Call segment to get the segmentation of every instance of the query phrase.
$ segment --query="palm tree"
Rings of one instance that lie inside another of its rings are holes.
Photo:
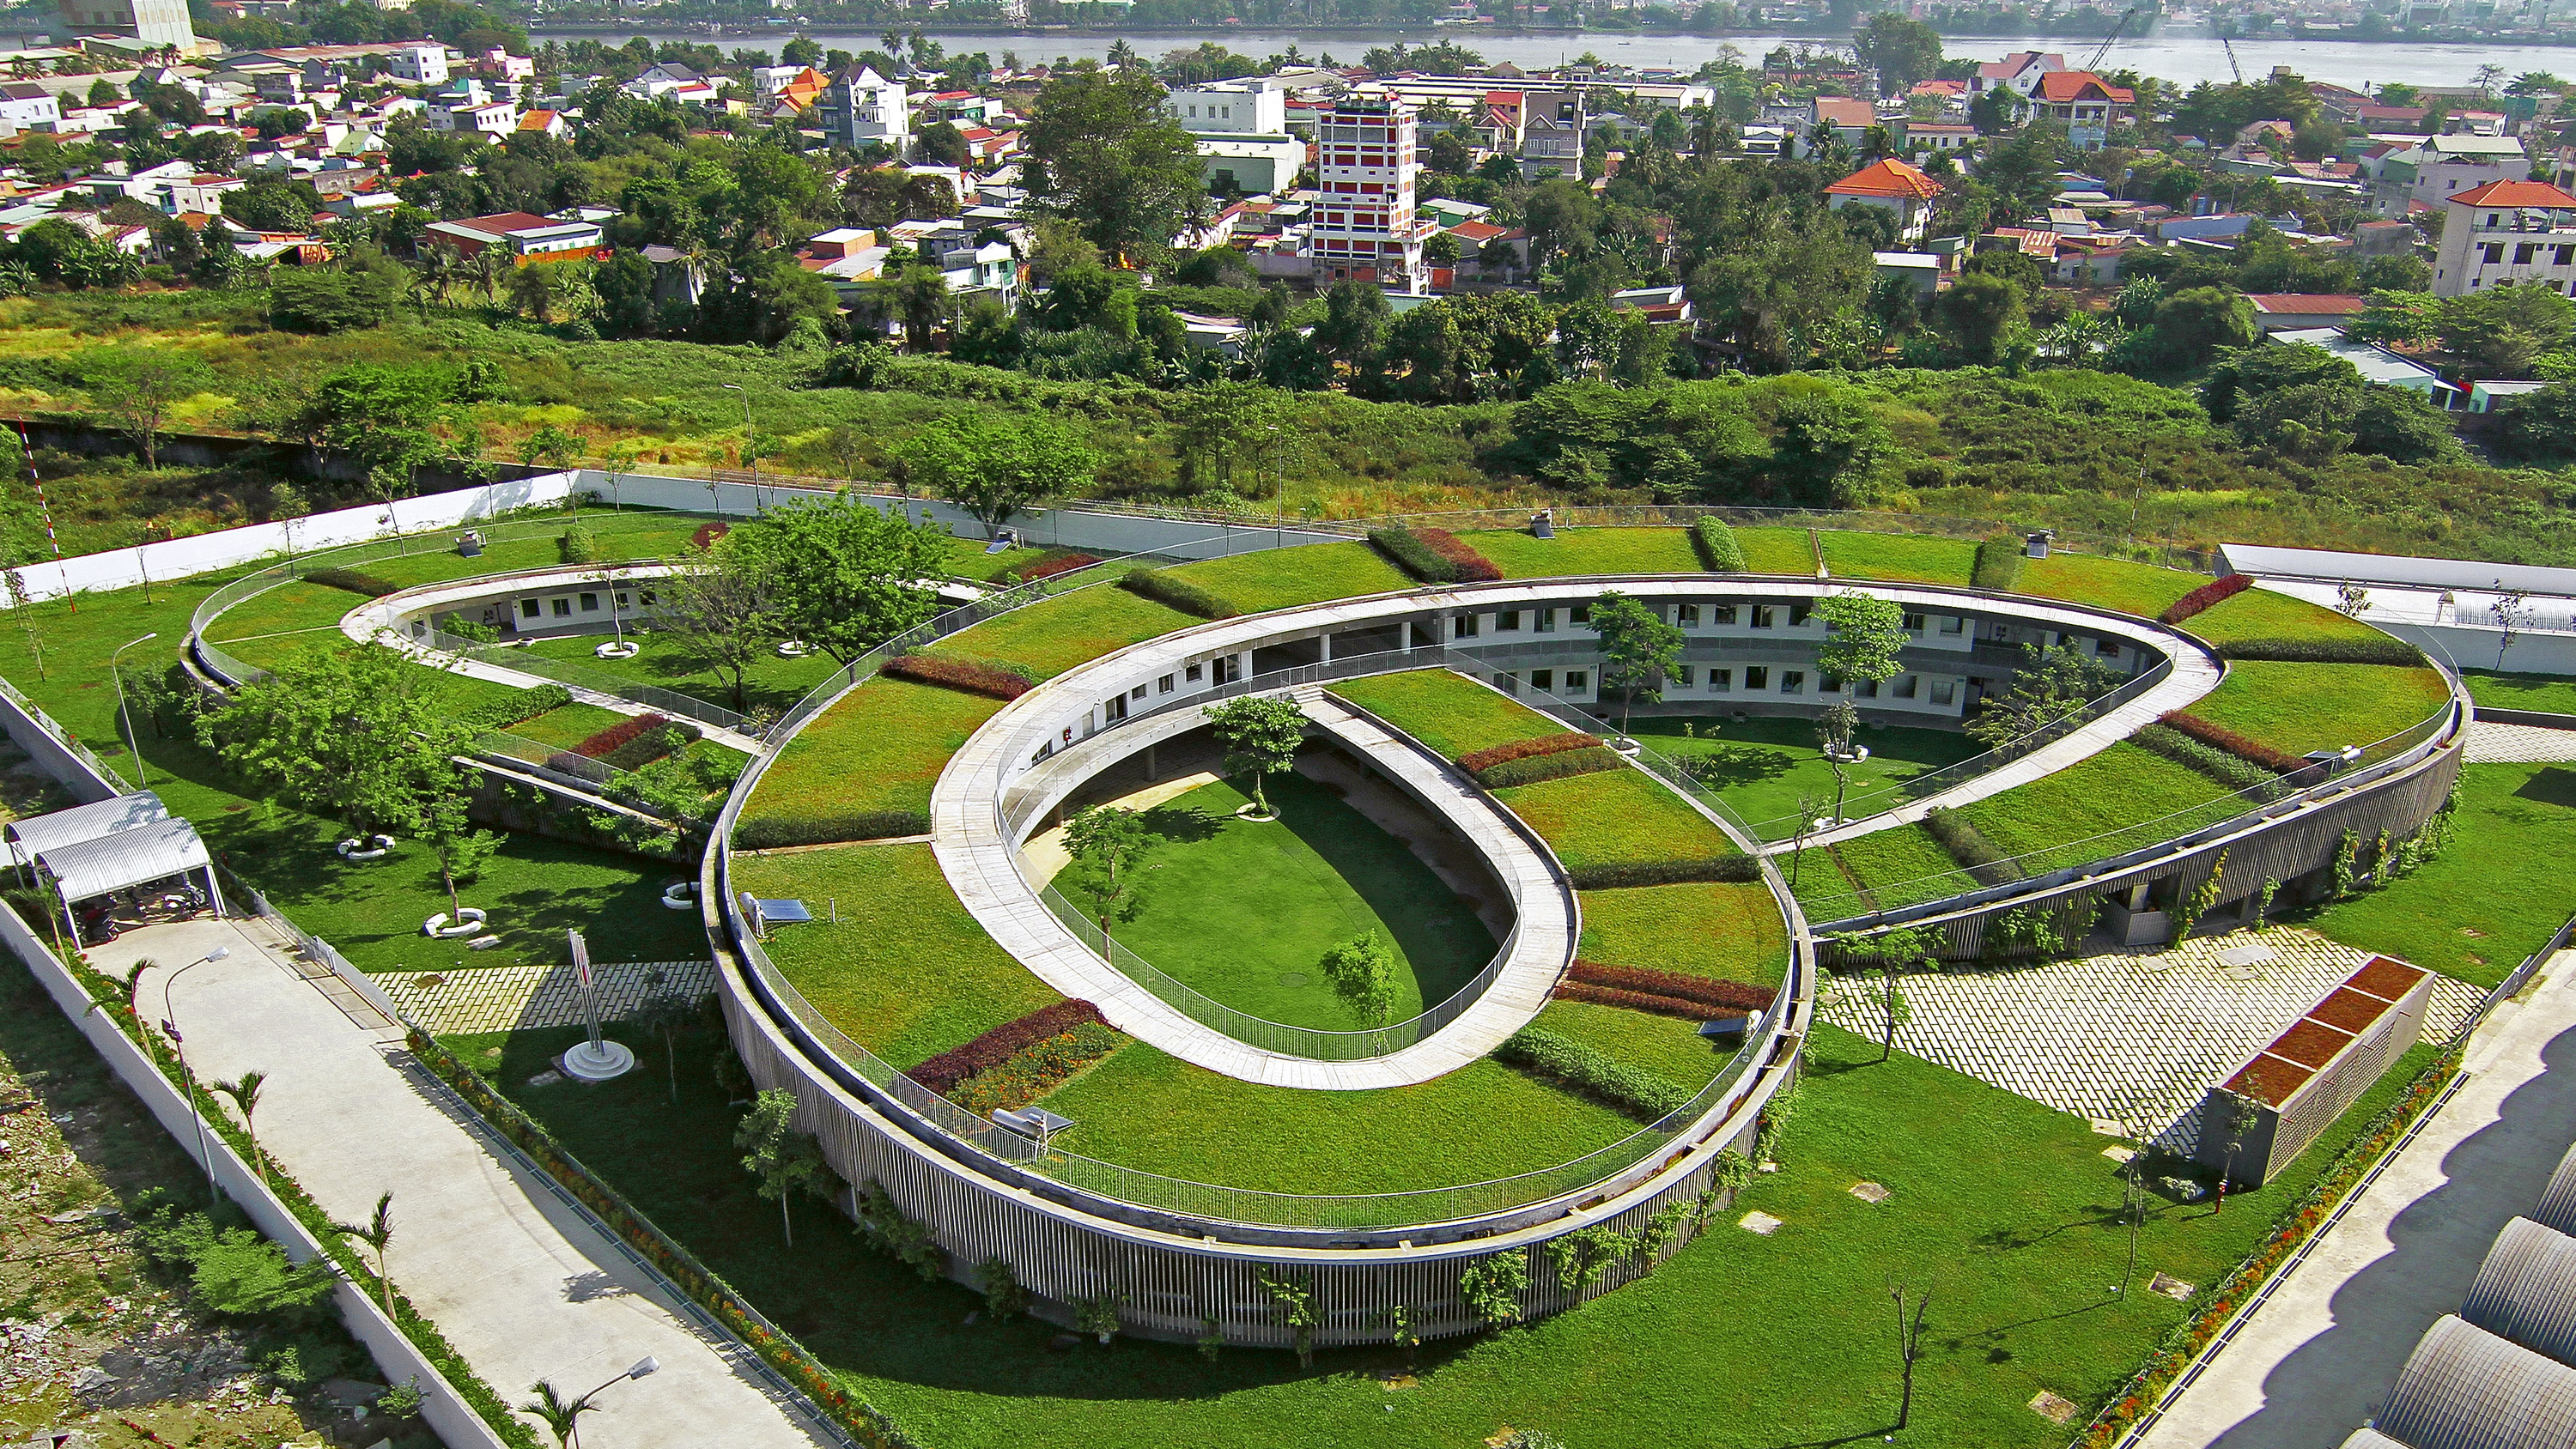
[[[211,1090],[230,1099],[243,1118],[245,1132],[249,1140],[254,1164],[264,1184],[268,1181],[264,1156],[257,1143],[253,1118],[265,1078],[264,1073],[254,1070],[245,1072],[235,1081],[216,1081],[209,1084]]]
[[[499,246],[486,246],[475,254],[467,264],[466,276],[481,294],[487,308],[495,305],[498,291],[513,270],[511,256]]]
[[[374,1253],[382,1294],[384,1311],[389,1319],[393,1317],[393,1288],[387,1268],[387,1254],[393,1229],[389,1208],[391,1193],[387,1192],[381,1195],[370,1220],[366,1225],[334,1224],[334,1231],[364,1243]]]
[[[597,1407],[587,1396],[566,1401],[549,1382],[541,1380],[531,1386],[529,1391],[537,1396],[535,1400],[518,1406],[519,1410],[539,1418],[554,1436],[560,1449],[568,1449],[577,1443],[577,1420],[581,1414],[595,1411]]]

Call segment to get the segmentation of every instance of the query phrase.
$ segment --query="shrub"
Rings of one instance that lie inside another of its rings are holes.
[[[1688,1105],[1694,1093],[1665,1077],[1615,1061],[1592,1047],[1540,1029],[1526,1027],[1495,1049],[1494,1058],[1520,1070],[1552,1079],[1569,1088],[1646,1119],[1656,1121]]]
[[[1570,979],[1588,985],[1677,998],[1709,1006],[1743,1010],[1764,1009],[1771,1005],[1777,993],[1771,988],[1735,981],[1704,978],[1657,970],[1592,962],[1578,958],[1569,971]]]
[[[1759,862],[1751,855],[1735,854],[1726,856],[1601,864],[1575,868],[1567,873],[1577,889],[1611,889],[1698,882],[1744,883],[1759,879]]]
[[[1584,732],[1563,732],[1513,741],[1468,753],[1457,758],[1457,765],[1471,774],[1479,774],[1497,765],[1510,761],[1600,746],[1605,743],[1600,737]]]
[[[599,759],[603,763],[618,770],[636,770],[683,749],[704,735],[697,725],[671,720],[661,728],[644,731]]]
[[[1967,873],[1981,885],[1999,885],[2024,879],[2024,872],[1956,811],[1936,807],[1923,819],[1923,825]]]
[[[963,1080],[947,1095],[960,1106],[983,1116],[996,1109],[1019,1109],[1056,1088],[1086,1066],[1106,1056],[1126,1040],[1125,1036],[1098,1022],[1081,1022],[1067,1032],[1030,1044],[1001,1063]]]
[[[603,760],[612,753],[649,732],[671,723],[667,717],[656,712],[628,718],[596,732],[575,745],[572,752],[583,757]]]
[[[515,696],[486,703],[468,712],[466,721],[482,729],[500,730],[547,713],[571,703],[573,697],[567,688],[559,684],[548,683],[523,689]]]
[[[380,597],[397,591],[399,586],[371,575],[340,567],[326,567],[311,571],[303,576],[305,581],[372,597]]]
[[[586,526],[576,524],[559,536],[558,545],[560,560],[566,564],[590,564],[599,562],[603,555],[595,532]]]
[[[1157,569],[1143,569],[1128,573],[1119,580],[1119,585],[1141,596],[1203,619],[1215,620],[1236,617],[1241,611],[1215,592]]]
[[[1692,527],[1692,542],[1704,568],[1713,573],[1742,573],[1748,571],[1748,565],[1739,543],[1729,525],[1716,517],[1702,517]]]
[[[1447,531],[1433,528],[1411,529],[1399,523],[1370,531],[1368,539],[1397,566],[1420,581],[1431,583],[1482,582],[1500,579],[1500,570],[1480,553]]]
[[[2421,650],[2401,639],[2382,635],[2367,637],[2301,638],[2268,636],[2248,638],[2217,645],[2217,653],[2227,660],[2386,665],[2422,668],[2426,662]]]
[[[1452,567],[1454,582],[1488,582],[1501,580],[1501,570],[1477,550],[1444,529],[1424,528],[1414,531],[1417,538],[1434,553]]]
[[[1622,769],[1625,761],[1607,746],[1597,746],[1507,761],[1477,773],[1478,782],[1491,790]]]
[[[2167,607],[2159,616],[2159,622],[2169,625],[2177,624],[2251,587],[2254,579],[2247,574],[2230,574],[2216,579],[2194,589]]]
[[[926,811],[882,810],[806,816],[769,816],[740,820],[733,835],[736,849],[754,850],[801,845],[836,843],[928,834],[931,826]]]
[[[1084,999],[1067,999],[996,1027],[962,1045],[925,1061],[908,1073],[915,1081],[944,1097],[968,1078],[1000,1066],[1022,1050],[1038,1042],[1066,1034],[1083,1023],[1108,1025],[1096,1007]]]
[[[1025,675],[997,663],[926,653],[910,653],[894,657],[883,664],[881,672],[888,675],[1003,700],[1014,699],[1027,692],[1033,682]]]
[[[2178,709],[2160,715],[2157,723],[2279,774],[2287,774],[2306,768],[2309,762],[2253,740],[2225,727]]]
[[[993,575],[993,581],[1025,583],[1073,572],[1096,565],[1101,561],[1095,556],[1085,553],[1069,551],[1059,551],[1046,554],[1037,559],[1005,567]]]
[[[2130,737],[2130,742],[2200,772],[2236,791],[2255,791],[2266,801],[2277,797],[2281,790],[2277,774],[2240,756],[2201,741],[2169,726],[2151,723]]]
[[[1716,1007],[1689,999],[1621,989],[1570,980],[1557,984],[1552,993],[1555,998],[1622,1008],[1698,1022],[1744,1015],[1744,1009]]]
[[[276,269],[271,275],[269,317],[271,325],[281,331],[326,334],[375,326],[391,319],[401,298],[393,282],[372,272],[337,272],[318,267],[288,267]]]
[[[1999,535],[1980,542],[1975,549],[1970,583],[1975,587],[2000,592],[2011,592],[2017,589],[2025,558],[2022,540],[2011,535]]]

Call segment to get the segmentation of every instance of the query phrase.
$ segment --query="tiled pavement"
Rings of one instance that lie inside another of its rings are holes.
[[[2576,761],[2576,731],[2473,720],[2469,730],[2467,757],[2471,763],[2520,763]]]
[[[2350,974],[2368,954],[2303,930],[2278,926],[2257,934],[2235,932],[2162,950],[2119,952],[2029,969],[1961,972],[1900,978],[1911,1016],[1895,1035],[1899,1048],[2056,1108],[2101,1121],[2130,1123],[2138,1136],[2180,1152],[2190,1147],[2194,1112],[2209,1086],[2224,1080]],[[1876,1039],[1886,1021],[1873,991],[1875,977],[1838,976],[1819,1002],[1818,1017]],[[2427,1040],[2448,1037],[2485,992],[2463,982],[2437,976],[2425,1026]],[[2269,953],[2266,959],[2233,965],[2221,955],[2245,962],[2248,947]]]
[[[435,1035],[534,1029],[581,1024],[586,1020],[574,969],[568,963],[375,974],[370,978],[414,1021]],[[594,966],[603,1021],[622,1020],[636,1013],[655,989],[675,991],[692,1001],[715,991],[714,967],[710,961],[599,963]]]

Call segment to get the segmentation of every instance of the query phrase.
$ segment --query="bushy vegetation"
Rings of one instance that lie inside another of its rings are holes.
[[[1495,1059],[1596,1099],[1650,1124],[1688,1105],[1694,1093],[1679,1084],[1615,1060],[1595,1048],[1531,1026],[1516,1033],[1494,1052]]]
[[[2410,643],[2392,636],[2315,638],[2274,636],[2252,636],[2217,642],[2217,652],[2227,660],[2378,665],[2405,668],[2425,668],[2423,652]]]
[[[2254,580],[2250,574],[2231,573],[2196,588],[2168,607],[2158,616],[2159,622],[2171,625],[2180,623],[2252,587]]]
[[[1241,611],[1216,592],[1161,569],[1138,569],[1121,576],[1118,585],[1142,596],[1203,619],[1218,620],[1237,616]]]
[[[1704,567],[1715,573],[1741,573],[1747,571],[1746,556],[1731,527],[1721,519],[1706,516],[1693,525],[1692,540]]]
[[[2268,798],[2280,790],[2279,773],[2236,751],[2222,748],[2172,725],[2154,724],[2143,727],[2130,737],[2130,743],[2199,771],[2231,790],[2250,793],[2257,799]]]
[[[881,674],[1005,701],[1017,698],[1034,686],[1026,674],[998,664],[924,651],[912,651],[892,657],[881,666]]]
[[[1977,543],[1969,581],[1974,587],[1997,592],[2012,592],[2018,586],[2026,554],[2021,539],[1999,534]]]
[[[1953,810],[1935,807],[1924,816],[1922,826],[1979,885],[2005,884],[2022,879],[2025,872],[1968,820]]]

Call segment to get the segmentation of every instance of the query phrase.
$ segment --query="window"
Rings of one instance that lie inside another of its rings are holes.
[[[1124,721],[1127,717],[1127,697],[1122,694],[1105,701],[1102,708],[1105,723],[1114,724]]]
[[[1516,696],[1520,693],[1521,682],[1518,675],[1507,673],[1497,676],[1496,683],[1506,695]]]
[[[1962,634],[1965,620],[1959,616],[1944,616],[1939,627],[1939,634],[1947,636],[1956,636]]]
[[[1496,616],[1498,631],[1518,631],[1521,627],[1521,611],[1516,609],[1500,611]]]
[[[1587,682],[1587,673],[1583,671],[1570,670],[1565,673],[1565,692],[1571,693],[1585,690]]]
[[[1920,612],[1907,612],[1902,615],[1901,626],[1907,633],[1921,634],[1925,627],[1925,615]]]
[[[558,618],[569,617],[571,613],[571,602],[569,598],[558,598],[551,601],[551,611],[553,616]]]
[[[1714,624],[1731,626],[1737,623],[1737,606],[1731,603],[1712,605],[1712,619]]]
[[[1879,694],[1879,684],[1875,681],[1864,680],[1856,682],[1853,692],[1857,698],[1876,699]]]
[[[620,592],[615,595],[615,608],[620,611],[624,611],[630,607],[630,599],[628,593]]]
[[[1210,662],[1213,668],[1213,684],[1224,685],[1239,682],[1242,677],[1242,664],[1240,656],[1218,656]]]
[[[1676,625],[1692,629],[1698,627],[1701,621],[1701,609],[1699,605],[1684,603],[1676,606]]]
[[[1831,674],[1820,674],[1819,687],[1821,693],[1839,693],[1843,691],[1844,681]]]
[[[1167,674],[1160,677],[1157,683],[1157,693],[1162,694],[1169,694],[1175,692],[1176,686],[1175,676]]]
[[[1690,665],[1676,665],[1671,672],[1671,682],[1676,687],[1686,689],[1693,687],[1694,670]]]
[[[2515,265],[2529,265],[2536,259],[2539,244],[2526,242],[2516,245],[2513,261]]]
[[[1892,683],[1891,696],[1900,699],[1913,699],[1917,697],[1918,675],[1906,674],[1897,677]]]
[[[599,608],[599,595],[595,592],[584,592],[579,596],[582,612],[596,612]]]
[[[1988,637],[1993,642],[2004,643],[2010,641],[2010,632],[2008,626],[2000,622],[1991,625]]]
[[[1956,701],[1956,680],[1935,680],[1932,685],[1931,696],[1932,703],[1939,706],[1950,706]]]
[[[1791,670],[1783,670],[1781,682],[1781,692],[1785,694],[1798,694],[1804,692],[1806,677],[1805,671]]]
[[[2108,658],[2118,658],[2120,651],[2120,644],[2110,639],[2104,638],[2095,640],[2095,647],[2097,656]]]
[[[1770,670],[1764,666],[1749,666],[1744,669],[1744,683],[1747,690],[1762,690],[1768,688]]]
[[[2486,264],[2498,264],[2502,262],[2505,245],[2499,241],[2481,244],[2481,261]]]
[[[645,607],[654,607],[658,601],[657,591],[652,590],[644,590],[640,597],[641,604]]]
[[[1532,670],[1531,677],[1532,686],[1540,691],[1553,689],[1554,671],[1546,669]]]
[[[1570,610],[1570,624],[1577,626],[1587,625],[1589,621],[1589,605],[1575,605]]]
[[[538,618],[541,613],[541,602],[534,598],[528,598],[520,601],[521,616],[528,618]]]
[[[1473,638],[1479,636],[1480,616],[1471,614],[1455,616],[1453,638]]]
[[[1731,692],[1733,671],[1729,669],[1712,668],[1709,672],[1708,687],[1711,692]]]
[[[1543,608],[1534,611],[1535,617],[1535,632],[1553,632],[1555,628],[1555,610],[1551,608]]]
[[[2576,264],[2576,244],[2559,244],[2554,249],[2554,265],[2564,267]]]
[[[1147,686],[1140,684],[1130,691],[1129,698],[1136,700],[1143,700],[1147,693]]]
[[[1811,606],[1804,604],[1792,604],[1790,610],[1789,627],[1801,627],[1807,623],[1812,614]]]
[[[1767,629],[1774,626],[1775,616],[1775,606],[1767,605],[1753,605],[1751,609],[1751,627],[1757,629]]]
[[[1203,674],[1203,665],[1194,663],[1186,666],[1184,672],[1185,681],[1195,684],[1201,682]]]

